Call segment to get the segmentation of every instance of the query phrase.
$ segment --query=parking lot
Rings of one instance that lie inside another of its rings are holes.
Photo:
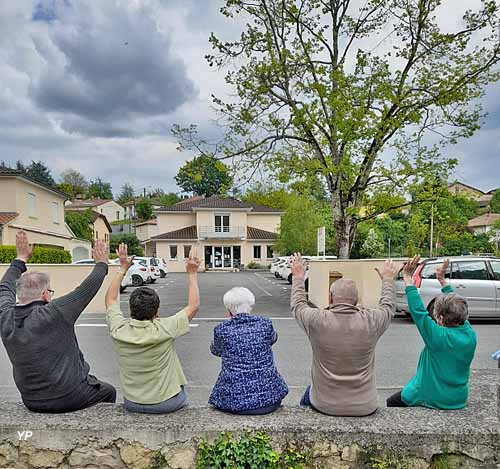
[[[296,403],[310,379],[311,352],[307,338],[291,316],[289,305],[291,286],[285,281],[276,279],[268,272],[242,272],[237,273],[211,272],[199,275],[201,307],[197,317],[192,321],[190,333],[177,341],[177,350],[189,383],[188,388],[192,405],[205,404],[220,369],[220,359],[211,355],[209,349],[214,327],[226,317],[222,301],[223,293],[233,286],[244,286],[252,290],[256,298],[255,313],[272,318],[279,338],[274,348],[276,364],[291,389],[286,402]],[[382,338],[377,349],[377,380],[381,398],[403,385],[412,375],[416,368],[419,354],[423,344],[413,323],[404,318],[395,318],[392,325]],[[118,371],[113,348],[107,329],[104,314],[84,313],[77,324],[77,333],[81,348],[95,375],[119,387]],[[161,300],[161,316],[172,315],[187,304],[187,276],[183,274],[170,274],[150,286],[158,292]],[[500,328],[499,321],[473,323],[479,342],[473,368],[495,368],[495,363],[489,355],[500,347]],[[4,349],[0,346],[0,400],[20,400],[12,379],[11,367]],[[128,288],[121,298],[123,312],[128,315],[128,298],[134,288]]]

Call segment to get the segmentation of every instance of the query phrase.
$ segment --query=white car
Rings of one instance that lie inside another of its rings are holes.
[[[153,257],[135,257],[135,260],[139,262],[142,265],[147,268],[148,276],[147,283],[155,283],[161,276],[160,269],[155,258]]]
[[[160,271],[160,278],[164,278],[167,276],[168,270],[166,261],[162,258],[155,258]]]
[[[270,273],[276,276],[276,274],[277,270],[280,265],[281,264],[285,262],[286,258],[284,257],[279,257],[277,258],[276,258],[272,261],[270,269]]]
[[[150,272],[148,268],[145,263],[134,259],[133,263],[127,272],[121,285],[132,286],[137,287],[142,286],[150,281]],[[116,265],[119,265],[119,259],[115,259],[109,262]]]

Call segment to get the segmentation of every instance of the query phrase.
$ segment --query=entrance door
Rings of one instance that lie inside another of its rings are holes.
[[[241,246],[233,246],[233,267],[238,268],[241,266]]]
[[[214,249],[214,268],[222,268],[223,266],[223,250],[222,246],[215,246]]]
[[[223,247],[224,259],[224,268],[231,268],[232,264],[232,252],[231,254],[232,249],[231,246],[225,246]]]

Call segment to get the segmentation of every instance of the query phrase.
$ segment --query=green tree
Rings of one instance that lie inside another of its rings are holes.
[[[67,211],[65,214],[65,220],[68,225],[77,238],[84,239],[89,241],[93,241],[93,231],[92,224],[93,222],[92,211],[89,209],[84,211]]]
[[[495,191],[492,198],[490,202],[490,209],[492,213],[500,213],[500,190],[496,190],[498,191]]]
[[[129,255],[142,256],[144,253],[139,240],[135,234],[122,234],[120,235],[111,235],[110,240],[110,252],[113,253],[118,249],[119,244],[124,243],[128,245],[128,251]]]
[[[375,228],[371,228],[368,233],[361,250],[362,257],[371,258],[376,258],[381,256],[384,254],[385,248],[384,243],[381,236]]]
[[[109,200],[113,199],[112,187],[110,183],[104,181],[100,178],[95,178],[97,179],[91,181],[88,187],[87,194],[89,198],[97,198],[102,199]]]
[[[230,21],[244,21],[245,29],[237,40],[227,42],[212,34],[210,39],[214,52],[207,57],[211,66],[229,69],[225,80],[234,91],[226,101],[214,96],[214,104],[226,133],[222,144],[213,145],[197,136],[196,125],[185,128],[174,126],[173,131],[184,147],[193,148],[235,161],[246,174],[252,174],[262,163],[269,162],[282,169],[280,176],[315,173],[321,173],[326,180],[331,201],[333,222],[337,235],[337,251],[341,258],[348,258],[358,225],[364,218],[360,212],[366,195],[376,187],[383,187],[386,193],[403,193],[410,183],[438,167],[447,172],[457,161],[439,157],[441,147],[473,134],[479,127],[483,114],[477,99],[482,96],[487,85],[497,81],[500,75],[496,65],[500,59],[498,4],[492,0],[481,0],[478,9],[464,11],[461,23],[443,30],[438,21],[445,8],[458,8],[452,0],[368,0],[358,7],[358,2],[346,0],[226,0],[221,12]],[[431,146],[427,137],[431,132],[433,137]]]
[[[122,205],[128,202],[133,199],[134,199],[134,195],[135,193],[133,187],[130,183],[126,182],[125,182],[122,187],[120,193],[118,197],[117,202]]]
[[[182,200],[179,196],[178,194],[171,192],[169,193],[165,193],[160,196],[152,198],[151,200],[153,203],[165,206],[169,206],[173,205]]]
[[[147,198],[142,198],[136,201],[135,209],[138,219],[143,220],[149,220],[153,218],[153,210],[151,200]]]
[[[84,175],[76,170],[72,169],[67,169],[61,173],[58,186],[59,188],[70,195],[72,199],[76,198],[78,196],[83,196],[86,194],[88,187],[88,183]]]
[[[208,197],[215,195],[225,196],[233,183],[233,179],[230,174],[228,166],[211,155],[203,154],[187,162],[179,170],[175,178],[177,185],[183,189],[183,191],[197,195]]]
[[[294,195],[290,193],[290,191],[283,187],[273,185],[268,182],[258,182],[251,186],[241,198],[242,201],[250,204],[261,205],[280,210],[286,210],[290,204],[294,197]]]
[[[9,164],[2,161],[0,164],[0,169],[14,170],[18,171],[25,175],[30,177],[36,181],[49,186],[55,187],[56,185],[50,170],[42,161],[36,161],[32,160],[30,164],[26,165],[19,160],[16,163],[15,167],[13,167]]]

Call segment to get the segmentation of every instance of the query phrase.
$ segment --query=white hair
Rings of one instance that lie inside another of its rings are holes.
[[[50,279],[47,274],[39,272],[26,272],[21,276],[17,282],[16,289],[17,296],[21,304],[25,304],[40,299],[44,290],[48,289],[50,285]]]
[[[255,304],[255,297],[253,293],[248,289],[244,287],[234,287],[225,293],[223,298],[223,302],[226,308],[232,315],[241,314],[249,314],[252,310]]]
[[[341,278],[331,284],[330,291],[333,303],[344,303],[353,305],[357,305],[358,301],[358,292],[356,284],[353,280]]]

